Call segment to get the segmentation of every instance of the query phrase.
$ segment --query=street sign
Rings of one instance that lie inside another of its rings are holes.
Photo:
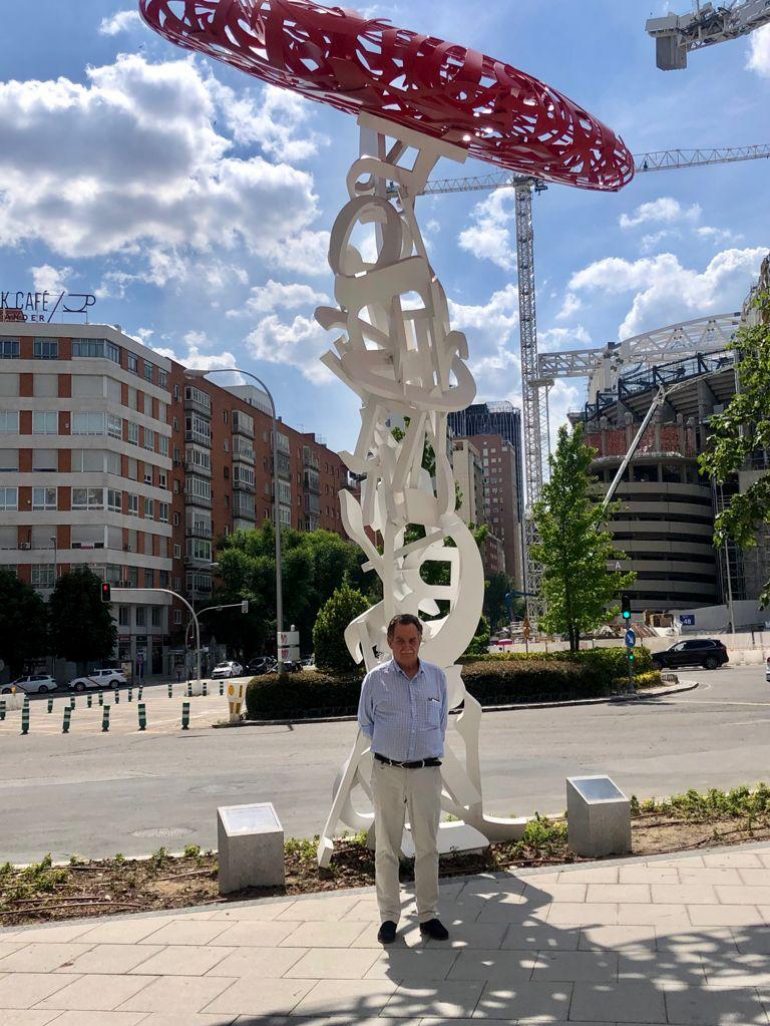
[[[695,626],[696,619],[694,614],[681,614],[679,618],[681,625],[686,626]]]
[[[633,648],[636,643],[636,635],[634,629],[628,629],[625,634],[625,645],[629,648]]]

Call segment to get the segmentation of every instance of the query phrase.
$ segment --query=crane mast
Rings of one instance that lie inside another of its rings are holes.
[[[540,587],[542,569],[532,558],[531,553],[536,537],[533,515],[534,504],[540,497],[543,485],[548,475],[549,435],[548,394],[554,378],[542,376],[538,352],[536,310],[536,285],[534,265],[534,236],[532,194],[547,189],[545,182],[531,176],[497,172],[479,176],[428,181],[423,194],[441,194],[514,188],[517,248],[525,476],[527,493],[524,532],[524,590],[527,594],[527,616],[530,621],[537,622],[543,611]],[[634,155],[636,174],[671,169],[677,169],[770,158],[770,145],[753,145],[736,148],[711,148],[663,150]],[[768,21],[770,21],[770,0],[762,0],[768,8]]]
[[[696,10],[686,15],[669,14],[664,17],[649,19],[646,24],[646,32],[656,40],[656,66],[662,70],[680,70],[687,67],[688,52],[740,37],[770,23],[770,0],[745,0],[745,2],[736,2],[717,5],[696,2]]]

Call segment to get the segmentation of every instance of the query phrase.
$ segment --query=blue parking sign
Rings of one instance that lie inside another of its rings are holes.
[[[630,648],[634,648],[636,641],[636,635],[633,629],[628,629],[625,634],[625,645]]]

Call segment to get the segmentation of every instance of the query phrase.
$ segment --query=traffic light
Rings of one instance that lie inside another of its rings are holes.
[[[631,600],[629,594],[623,594],[621,597],[621,612],[622,618],[626,621],[631,620]]]
[[[107,604],[111,603],[111,586],[109,582],[102,582],[101,587],[101,598],[102,602]]]
[[[241,613],[244,614],[248,613],[249,609],[249,600],[241,600]]]

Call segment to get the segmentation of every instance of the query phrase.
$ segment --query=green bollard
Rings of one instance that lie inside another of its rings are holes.
[[[89,693],[87,696],[87,706],[88,708],[92,708],[92,704],[93,698],[92,694]]]
[[[132,702],[133,700],[133,691],[131,687],[129,687],[127,696],[128,702]]]
[[[222,696],[224,695],[224,682],[220,680],[219,687],[219,695]]]
[[[49,714],[52,713],[53,709],[54,699],[49,697],[47,701],[47,711]]]
[[[187,690],[187,697],[190,698],[192,697],[192,683],[188,681]]]
[[[76,700],[75,696],[71,696],[70,699],[70,704],[69,708],[73,711],[76,707]]]
[[[138,690],[138,701],[142,702],[143,698],[143,686],[140,686]]]
[[[138,714],[139,730],[143,732],[146,728],[146,705],[141,702],[138,705]]]
[[[64,710],[62,733],[67,734],[69,731],[72,711],[71,707],[65,707]]]
[[[99,690],[98,695],[98,705],[103,707],[104,703],[104,699],[103,692]]]
[[[23,736],[29,733],[29,720],[30,719],[29,704],[26,699],[22,709],[22,719],[21,724],[22,728],[21,732]]]
[[[168,697],[171,698],[173,697],[173,684],[169,682],[168,687]]]
[[[120,694],[118,689],[116,688],[114,692],[114,702],[116,705],[119,704],[120,698]]]
[[[190,702],[184,701],[182,709],[182,729],[185,730],[189,729],[190,713]]]
[[[110,705],[103,705],[102,732],[109,732],[110,716]]]
[[[0,702],[0,721],[4,720],[6,716],[6,700],[2,699]]]
[[[207,682],[203,680],[202,685],[202,695],[203,697],[207,697],[208,692],[207,687]]]

